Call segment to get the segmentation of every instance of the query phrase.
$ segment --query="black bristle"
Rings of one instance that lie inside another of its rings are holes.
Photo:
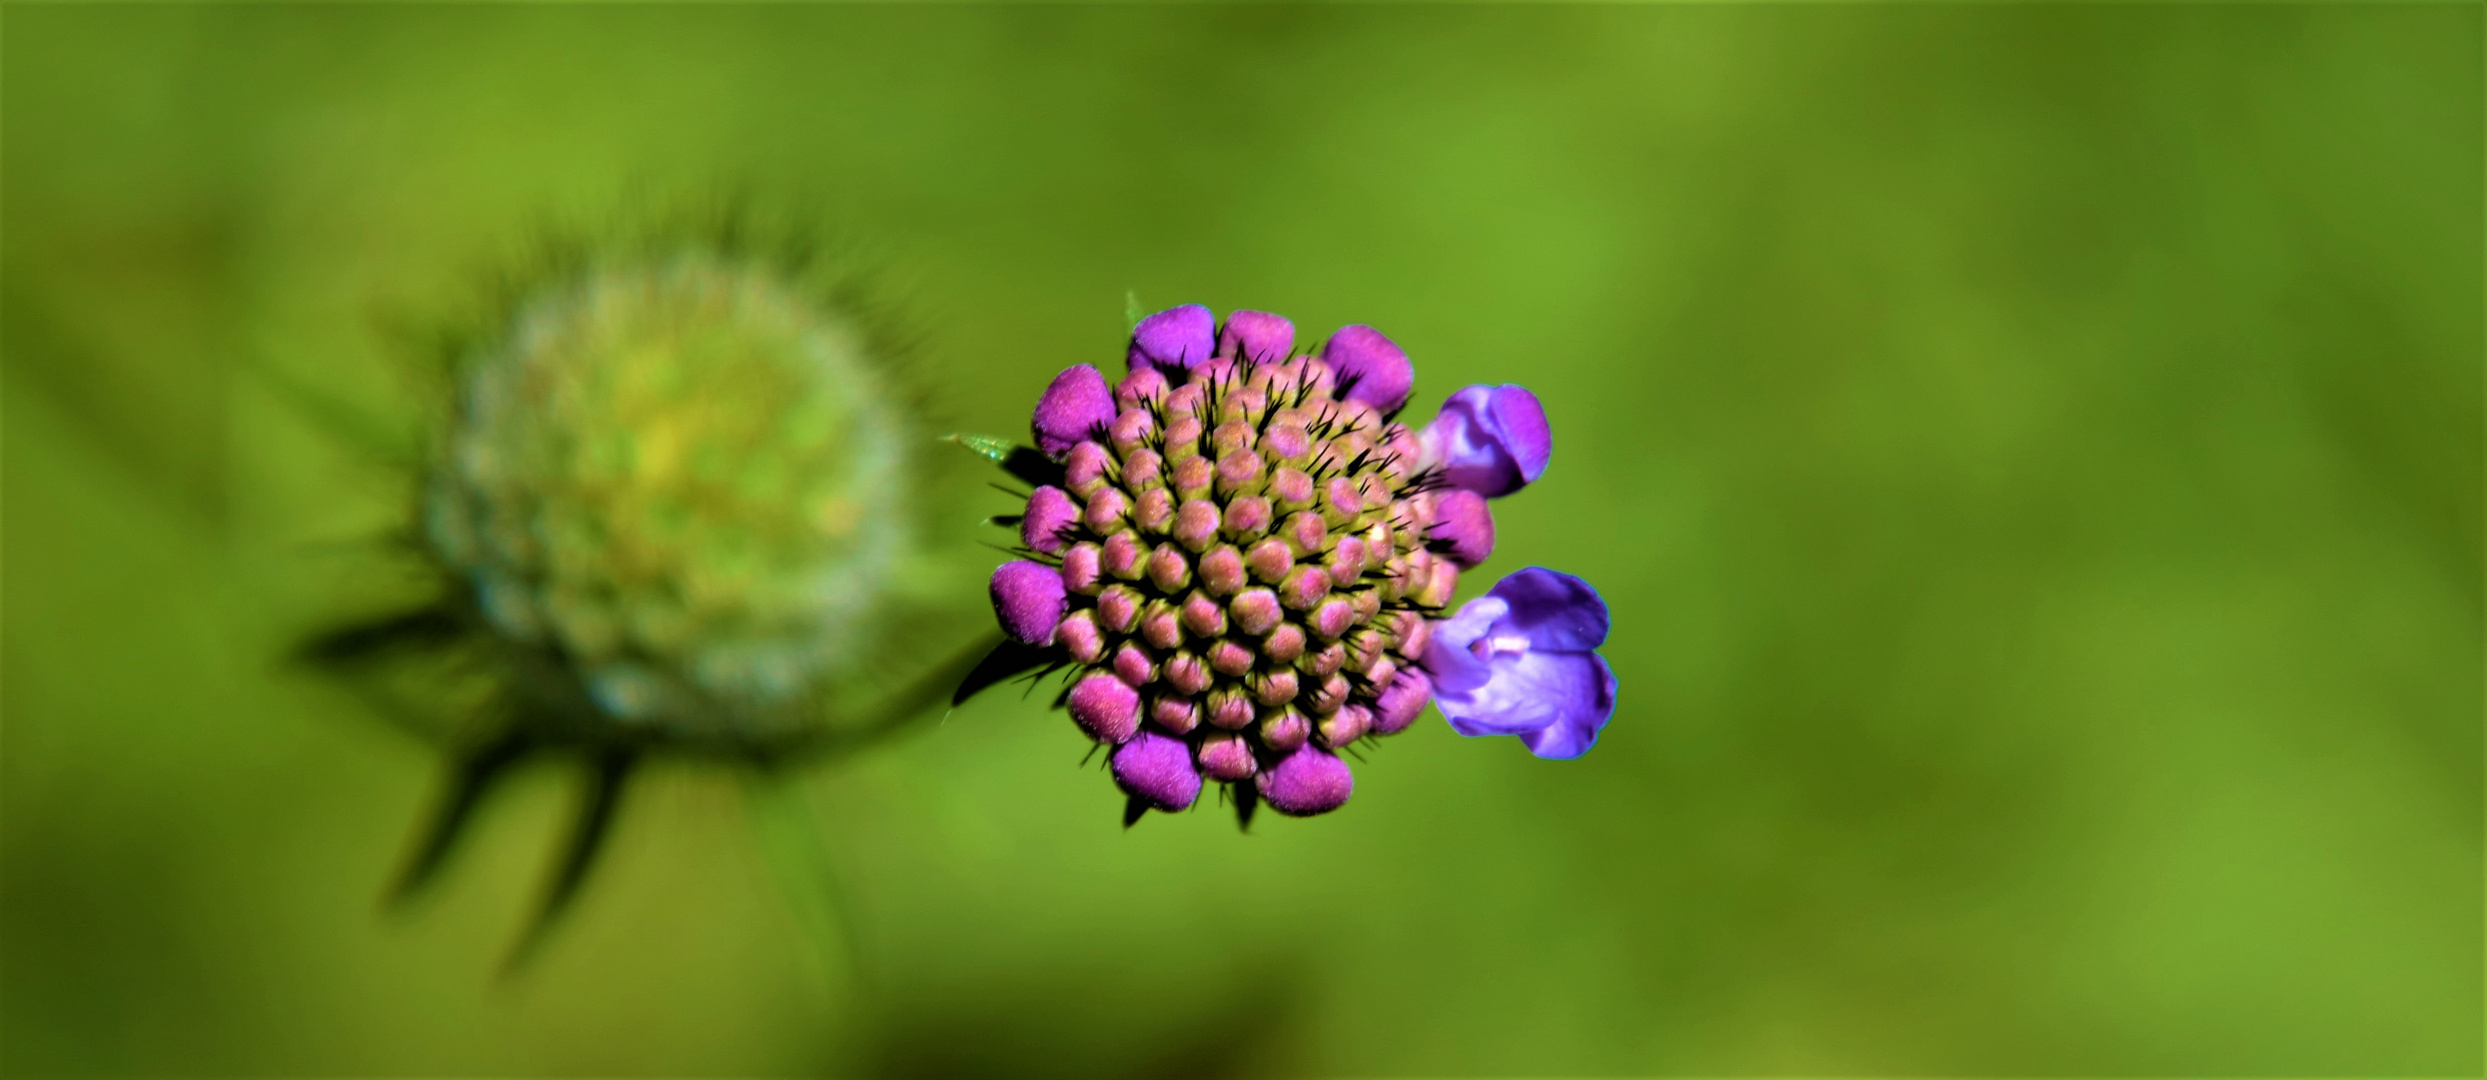
[[[400,650],[433,648],[455,641],[469,630],[469,625],[454,609],[442,604],[352,624],[318,635],[302,645],[297,655],[306,662],[329,665],[348,664],[375,659]]]
[[[1247,781],[1229,785],[1229,790],[1233,792],[1236,817],[1239,830],[1248,834],[1259,800],[1256,786]]]
[[[1128,795],[1123,813],[1123,825],[1126,831],[1144,817],[1151,807],[1143,797],[1136,795]]]
[[[1031,646],[1016,640],[1006,639],[994,646],[952,693],[951,706],[956,707],[984,689],[1050,663],[1060,664],[1060,648]]]
[[[1031,448],[1019,447],[1013,449],[1008,458],[999,463],[1003,471],[1034,486],[1061,486],[1064,478],[1064,466]]]

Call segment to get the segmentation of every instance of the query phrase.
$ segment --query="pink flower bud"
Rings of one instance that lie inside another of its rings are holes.
[[[1072,658],[1082,663],[1092,664],[1102,659],[1105,651],[1104,635],[1096,623],[1093,609],[1074,612],[1064,619],[1056,633],[1056,637]]]
[[[1175,502],[1173,494],[1163,487],[1153,487],[1142,491],[1135,503],[1131,515],[1131,521],[1141,529],[1151,533],[1164,533],[1175,517]]]
[[[1230,782],[1250,778],[1256,770],[1256,763],[1250,743],[1241,735],[1231,731],[1211,732],[1201,741],[1197,756],[1200,771],[1215,779]]]
[[[1051,645],[1067,608],[1067,597],[1060,573],[1053,567],[1027,560],[1015,560],[995,569],[990,581],[990,597],[999,623],[1013,638],[1030,645]]]
[[[1177,542],[1196,553],[1206,550],[1217,539],[1221,515],[1216,505],[1203,499],[1190,499],[1182,503],[1175,513],[1172,532]]]
[[[1252,588],[1238,594],[1229,605],[1229,611],[1235,626],[1246,634],[1257,636],[1267,634],[1279,624],[1283,614],[1278,598],[1270,589]]]
[[[1152,584],[1165,593],[1177,593],[1189,587],[1192,575],[1191,563],[1179,547],[1170,543],[1158,545],[1148,558],[1147,575]]]
[[[1116,648],[1111,666],[1122,682],[1134,687],[1144,686],[1156,678],[1156,666],[1146,650],[1134,642],[1127,641]]]
[[[1294,566],[1294,554],[1283,540],[1273,537],[1254,543],[1245,553],[1245,560],[1256,579],[1274,584],[1284,579]]]
[[[1210,670],[1199,657],[1188,651],[1178,651],[1165,662],[1163,674],[1169,685],[1182,695],[1200,695],[1210,686],[1212,680]]]
[[[1084,441],[1069,447],[1065,465],[1065,487],[1074,498],[1086,499],[1108,483],[1113,464],[1109,451],[1102,445],[1093,441]]]
[[[1097,609],[1100,628],[1115,634],[1129,634],[1135,626],[1142,601],[1140,594],[1129,586],[1118,584],[1109,587],[1100,594]]]
[[[1078,525],[1082,510],[1063,489],[1048,485],[1038,487],[1032,494],[1021,521],[1021,535],[1023,543],[1032,550],[1047,554],[1060,553],[1071,543],[1070,534]]]
[[[1108,537],[1101,547],[1099,563],[1101,570],[1109,576],[1127,581],[1138,580],[1143,574],[1147,550],[1135,534],[1124,530]]]
[[[1304,628],[1291,623],[1278,623],[1278,629],[1269,632],[1269,639],[1261,643],[1261,655],[1268,657],[1272,664],[1291,664],[1304,653]]]
[[[1279,594],[1285,606],[1290,610],[1307,611],[1316,607],[1327,597],[1331,586],[1331,580],[1327,571],[1319,567],[1309,565],[1296,567],[1281,584]]]
[[[1335,810],[1352,796],[1353,778],[1346,765],[1328,751],[1304,744],[1256,776],[1256,784],[1262,796],[1275,811],[1292,816],[1309,816]]]
[[[1255,658],[1251,650],[1233,641],[1222,640],[1211,644],[1207,654],[1210,667],[1217,672],[1231,677],[1244,675],[1254,667]]]
[[[1178,647],[1183,639],[1179,610],[1173,605],[1163,600],[1153,600],[1145,608],[1139,622],[1140,636],[1152,647],[1163,650]]]
[[[1334,749],[1342,748],[1362,738],[1369,729],[1371,714],[1364,706],[1349,704],[1342,707],[1319,724],[1319,732],[1322,745]]]
[[[1148,437],[1155,430],[1155,419],[1148,409],[1135,406],[1123,410],[1115,417],[1110,426],[1111,442],[1116,449],[1127,453],[1145,444]]]
[[[1250,700],[1236,687],[1223,687],[1210,692],[1207,699],[1207,718],[1210,724],[1224,729],[1239,730],[1250,725],[1256,717],[1256,711]]]
[[[1114,676],[1103,673],[1091,673],[1072,686],[1065,702],[1072,716],[1093,738],[1110,743],[1120,743],[1130,739],[1137,730],[1140,717],[1139,692]]]
[[[1164,397],[1169,388],[1168,380],[1154,368],[1144,368],[1128,374],[1115,389],[1115,398],[1118,406],[1125,409],[1158,401]]]
[[[1227,624],[1225,607],[1208,596],[1195,592],[1186,598],[1179,612],[1183,627],[1196,637],[1203,639],[1214,639],[1224,634]]]
[[[1432,684],[1421,670],[1405,669],[1397,672],[1396,676],[1380,694],[1374,707],[1373,730],[1381,734],[1394,734],[1408,727],[1422,711],[1431,698]]]
[[[1111,766],[1117,785],[1128,794],[1161,811],[1173,812],[1188,808],[1199,795],[1203,780],[1192,764],[1189,746],[1181,739],[1145,731],[1118,748],[1112,756]]]
[[[1304,745],[1312,731],[1312,726],[1305,716],[1293,708],[1285,708],[1264,714],[1260,724],[1260,740],[1273,752],[1286,753]]]
[[[1215,491],[1222,495],[1231,495],[1250,488],[1260,482],[1265,464],[1259,455],[1250,450],[1237,449],[1217,458]]]
[[[1079,542],[1066,549],[1063,556],[1062,577],[1069,591],[1083,595],[1094,595],[1102,586],[1101,549],[1094,542]]]
[[[1248,541],[1266,533],[1272,524],[1272,509],[1267,499],[1257,496],[1236,499],[1229,504],[1224,519],[1224,530],[1227,535],[1240,541]]]
[[[1187,733],[1199,724],[1201,717],[1201,710],[1198,702],[1189,697],[1159,694],[1150,705],[1150,720],[1178,735]]]
[[[1241,590],[1246,583],[1246,566],[1242,555],[1232,546],[1221,546],[1211,550],[1202,556],[1198,569],[1200,581],[1212,596],[1230,596]]]
[[[1354,623],[1355,615],[1352,605],[1345,599],[1333,597],[1324,601],[1316,608],[1307,623],[1315,633],[1325,640],[1333,640],[1342,636]]]
[[[1299,678],[1293,670],[1279,669],[1262,673],[1246,680],[1256,702],[1265,706],[1282,705],[1295,699],[1299,691]]]
[[[1281,467],[1272,474],[1269,489],[1277,508],[1290,511],[1302,510],[1312,505],[1316,495],[1316,484],[1307,473],[1292,467]]]

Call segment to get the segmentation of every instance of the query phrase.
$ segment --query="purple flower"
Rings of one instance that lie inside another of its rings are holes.
[[[1148,811],[1190,808],[1213,781],[1246,824],[1259,804],[1293,817],[1329,813],[1349,800],[1355,779],[1339,752],[1404,731],[1434,702],[1462,734],[1517,734],[1543,758],[1585,752],[1612,711],[1615,679],[1594,651],[1606,633],[1605,608],[1585,582],[1538,568],[1517,573],[1449,620],[1441,618],[1461,575],[1494,552],[1497,525],[1487,502],[1541,476],[1551,447],[1543,410],[1520,386],[1475,386],[1456,394],[1422,435],[1395,418],[1413,387],[1414,369],[1399,346],[1367,325],[1340,328],[1314,356],[1294,354],[1294,325],[1274,313],[1233,311],[1221,327],[1207,307],[1185,304],[1141,319],[1129,344],[1130,375],[1113,388],[1089,365],[1065,370],[1046,391],[1031,422],[1042,457],[980,439],[974,446],[1034,489],[1017,522],[1026,558],[996,569],[990,586],[997,619],[1010,638],[965,678],[954,701],[1017,674],[1067,669],[1060,702],[1089,738],[1113,748],[1109,762],[1130,824]]]
[[[1051,566],[1027,560],[1015,560],[996,568],[990,580],[990,596],[998,621],[1013,638],[1031,645],[1050,645],[1067,609],[1067,594],[1060,572]]]
[[[1490,498],[1509,494],[1542,476],[1551,454],[1551,433],[1544,411],[1533,393],[1515,384],[1469,386],[1454,394],[1420,436],[1428,463],[1439,466],[1448,482]]]
[[[1095,431],[1112,423],[1117,413],[1112,393],[1098,370],[1090,365],[1077,365],[1060,373],[1043,393],[1033,413],[1031,427],[1039,450],[1049,456],[1059,458]]]
[[[1164,370],[1172,378],[1211,359],[1216,328],[1214,316],[1206,306],[1188,303],[1146,316],[1135,326],[1127,354],[1128,367],[1134,372],[1153,367]]]
[[[1272,363],[1285,360],[1293,346],[1294,328],[1291,321],[1275,314],[1246,310],[1237,310],[1229,314],[1217,340],[1217,355],[1222,357],[1239,356],[1251,363]]]
[[[1321,355],[1345,390],[1342,397],[1367,403],[1386,414],[1403,407],[1413,386],[1414,374],[1410,359],[1394,342],[1370,326],[1348,325],[1335,332],[1324,345]]]
[[[1580,578],[1533,566],[1504,578],[1485,596],[1470,601],[1454,616],[1435,625],[1424,662],[1433,675],[1436,706],[1462,736],[1519,735],[1532,753],[1542,758],[1573,758],[1587,751],[1613,713],[1617,682],[1605,660],[1593,651],[1606,640],[1609,624],[1607,608],[1595,590]]]

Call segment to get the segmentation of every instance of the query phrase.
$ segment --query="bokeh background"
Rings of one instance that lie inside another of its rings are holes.
[[[1726,1074],[2476,1074],[2482,1050],[2481,9],[2447,6],[923,7],[10,6],[4,20],[5,738],[0,743],[0,1069],[28,1073]],[[435,782],[435,755],[280,658],[298,636],[370,598],[359,560],[404,490],[278,385],[314,384],[373,418],[406,407],[389,375],[408,336],[452,313],[547,224],[593,230],[653,205],[755,191],[870,254],[923,341],[916,363],[948,422],[1007,434],[1060,366],[1117,359],[1124,298],[1277,309],[1307,329],[1376,323],[1419,362],[1418,418],[1460,384],[1519,379],[1542,395],[1559,433],[1550,476],[1500,507],[1501,549],[1468,591],[1529,563],[1581,573],[1610,599],[1623,706],[1595,753],[1558,764],[1427,721],[1372,756],[1345,811],[1240,835],[1215,811],[1118,827],[1119,802],[1067,720],[1001,694],[805,779],[798,791],[843,881],[848,947],[814,934],[761,853],[735,776],[683,765],[637,791],[597,881],[534,965],[498,976],[568,807],[564,775],[542,769],[499,804],[438,895],[404,913],[376,901]]]

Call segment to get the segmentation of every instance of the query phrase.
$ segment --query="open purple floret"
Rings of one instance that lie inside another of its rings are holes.
[[[1434,679],[1435,704],[1456,731],[1467,736],[1516,735],[1540,758],[1572,758],[1588,751],[1613,713],[1617,681],[1605,660],[1594,651],[1606,640],[1609,624],[1607,608],[1595,589],[1577,577],[1533,566],[1504,578],[1486,595],[1467,602],[1456,615],[1435,625],[1425,659]]]

